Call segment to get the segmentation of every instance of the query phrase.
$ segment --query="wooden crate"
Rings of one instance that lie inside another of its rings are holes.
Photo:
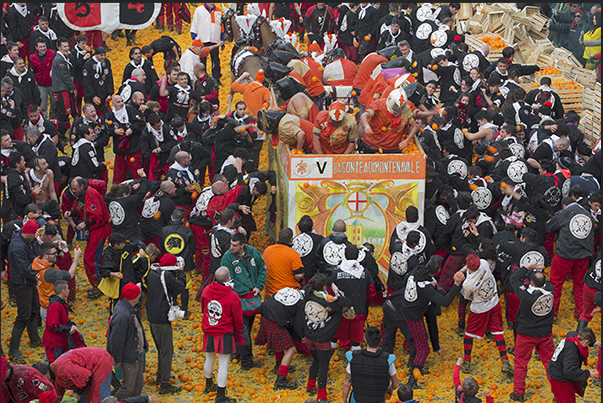
[[[550,79],[554,81],[557,78],[563,78],[563,72],[561,72],[557,74],[543,74],[539,71],[538,71],[534,73],[534,81],[538,83],[540,82],[541,78],[546,76],[547,77],[552,78]]]
[[[486,45],[482,38],[488,36],[492,36],[492,34],[478,34],[474,35],[465,35],[465,41],[468,45],[470,52],[480,48],[482,46]],[[502,57],[502,49],[490,49],[490,53],[487,57],[488,61],[492,62],[497,60]],[[512,45],[503,39],[505,38],[501,38],[505,44],[505,46],[510,46]]]

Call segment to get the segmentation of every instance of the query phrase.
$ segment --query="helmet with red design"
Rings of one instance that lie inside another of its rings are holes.
[[[332,121],[337,122],[339,122],[343,120],[345,116],[346,112],[346,105],[341,102],[337,101],[332,103],[329,108],[329,117]]]
[[[393,90],[389,95],[386,101],[386,106],[389,112],[396,116],[400,114],[407,102],[407,98],[406,93],[403,88],[399,88]]]

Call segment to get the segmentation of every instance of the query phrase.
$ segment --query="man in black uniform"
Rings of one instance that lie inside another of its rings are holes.
[[[222,257],[229,249],[232,236],[236,233],[235,222],[236,219],[234,210],[227,208],[220,213],[220,220],[219,224],[213,227],[210,234],[210,245],[211,257],[209,271],[210,275],[214,274],[216,270],[220,265]],[[199,290],[199,298],[201,291],[203,290]]]
[[[102,173],[105,169],[104,165],[104,161],[99,159],[98,152],[93,141],[95,136],[93,129],[89,124],[78,125],[77,136],[79,140],[73,144],[73,154],[71,162],[72,167],[71,171],[73,176],[79,176],[86,179],[102,179]]]
[[[190,168],[191,162],[191,157],[189,153],[185,151],[178,151],[175,156],[175,161],[169,168],[165,176],[165,180],[172,181],[176,186],[176,192],[173,198],[175,205],[184,209],[185,213],[185,220],[188,220],[193,206],[192,193],[195,192],[197,179]]]
[[[142,47],[142,53],[151,63],[153,66],[153,56],[158,53],[164,53],[164,69],[167,69],[174,62],[179,62],[181,54],[181,49],[178,43],[170,37],[164,35],[155,40],[150,45]]]
[[[316,259],[318,268],[318,272],[326,274],[328,277],[334,271],[341,262],[345,255],[345,250],[348,245],[354,246],[348,240],[346,233],[346,225],[344,221],[339,219],[334,222],[331,234],[320,242],[316,252]]]
[[[433,243],[430,232],[423,226],[419,222],[419,210],[414,206],[409,206],[405,212],[406,221],[401,221],[394,230],[390,238],[390,247],[397,242],[404,242],[408,233],[413,230],[420,231],[420,240],[416,252],[418,259],[418,263],[421,264],[427,261],[428,257],[432,256],[435,249]]]
[[[29,203],[35,203],[35,196],[33,191],[37,191],[36,188],[32,189],[28,179],[24,172],[25,171],[26,163],[25,159],[22,153],[17,151],[8,156],[8,165],[9,169],[7,173],[6,182],[6,187],[11,207],[18,217],[23,217],[25,208]]]
[[[79,34],[76,39],[76,43],[69,55],[69,59],[74,67],[74,82],[77,92],[75,99],[76,109],[78,114],[81,114],[81,110],[84,91],[83,86],[83,69],[84,63],[92,56],[90,49],[87,45],[87,37],[83,34]]]
[[[140,47],[134,45],[129,52],[130,62],[125,66],[121,82],[124,82],[131,77],[132,71],[138,68],[143,69],[146,74],[146,80],[144,84],[145,89],[144,94],[150,94],[151,89],[155,83],[159,78],[152,62],[142,57],[142,51]]]
[[[313,219],[308,215],[302,216],[297,224],[300,233],[292,239],[292,248],[297,251],[300,256],[304,269],[304,281],[307,282],[312,276],[318,272],[317,258],[316,253],[319,246],[324,237],[316,233],[313,229]]]
[[[159,247],[159,236],[162,228],[168,225],[175,207],[172,197],[175,193],[176,187],[172,181],[163,181],[160,185],[159,189],[150,197],[144,203],[140,218],[140,226],[142,233],[142,237],[147,245],[152,243]]]
[[[104,147],[108,144],[111,134],[109,128],[104,119],[98,116],[95,105],[89,103],[85,103],[82,108],[83,115],[74,120],[71,132],[72,136],[71,140],[72,144],[78,139],[72,135],[74,133],[78,133],[79,126],[83,124],[88,124],[93,130],[94,136],[93,140],[98,157],[102,161],[104,161]]]
[[[196,241],[191,229],[184,225],[185,213],[182,208],[176,208],[171,216],[171,222],[161,230],[160,237],[160,246],[162,253],[168,253],[184,259],[184,271],[186,274],[186,289],[181,293],[182,309],[186,312],[184,318],[186,321],[190,317],[191,313],[188,309],[189,299],[189,291],[192,287],[193,282],[192,275],[192,271],[195,267],[194,256],[196,248]]]
[[[109,203],[108,208],[111,219],[112,227],[113,232],[118,232],[126,236],[129,241],[138,248],[145,248],[139,223],[139,214],[140,206],[148,190],[149,183],[143,169],[139,168],[139,174],[143,179],[133,185],[122,183],[115,185],[115,199]]]
[[[102,46],[95,49],[95,55],[86,61],[84,64],[82,73],[83,77],[84,102],[93,104],[97,110],[97,114],[103,119],[107,111],[107,103],[111,98],[114,91],[113,74],[110,61],[106,57],[106,51]]]

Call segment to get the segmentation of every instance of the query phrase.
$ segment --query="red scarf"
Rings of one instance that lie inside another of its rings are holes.
[[[569,337],[565,339],[568,340],[566,341],[575,343],[579,350],[581,354],[583,361],[584,362],[588,362],[588,359],[589,351],[588,347],[584,347],[580,344],[580,340],[579,336],[575,336],[573,337]]]
[[[554,178],[555,186],[556,187],[557,187],[559,183],[559,179],[556,175],[549,173],[544,173],[543,176],[552,177]]]
[[[390,127],[395,130],[396,129],[397,129],[401,126],[402,122],[401,114],[397,116],[393,115],[388,109],[389,118],[390,122]]]

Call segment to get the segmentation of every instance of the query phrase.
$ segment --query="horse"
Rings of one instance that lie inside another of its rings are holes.
[[[292,45],[280,38],[273,32],[268,19],[262,16],[258,16],[251,28],[248,34],[243,32],[236,21],[237,14],[234,9],[229,9],[224,15],[222,19],[222,23],[224,27],[225,42],[234,42],[233,49],[231,55],[231,83],[233,82],[245,72],[249,73],[251,78],[254,79],[260,69],[264,70],[268,63],[268,58],[274,49],[283,50],[292,53],[297,59],[302,57]],[[231,89],[227,97],[228,101],[227,113],[231,112],[232,100],[234,93]]]

